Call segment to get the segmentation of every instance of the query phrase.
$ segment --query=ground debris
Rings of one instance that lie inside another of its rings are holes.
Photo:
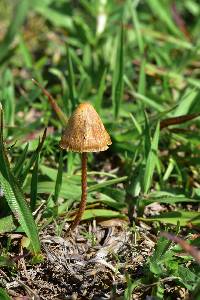
[[[51,224],[41,235],[41,242],[45,259],[43,263],[33,266],[27,265],[26,273],[24,270],[19,270],[16,277],[9,281],[4,278],[6,289],[12,293],[16,293],[16,297],[20,295],[27,296],[34,300],[43,299],[47,300],[54,299],[58,300],[71,299],[119,299],[123,294],[126,287],[126,273],[132,274],[136,277],[140,275],[143,266],[147,258],[151,253],[155,245],[147,230],[137,226],[134,233],[126,225],[122,226],[105,227],[98,225],[94,222],[88,229],[85,225],[79,226],[75,232],[70,236],[65,237],[65,230],[60,237],[53,235],[55,228]]]

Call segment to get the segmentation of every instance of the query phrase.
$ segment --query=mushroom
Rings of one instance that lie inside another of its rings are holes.
[[[87,198],[87,152],[96,152],[108,150],[108,146],[112,144],[110,137],[105,128],[98,114],[90,103],[83,103],[78,106],[69,119],[65,130],[60,142],[60,147],[69,151],[77,152],[82,153],[82,192],[81,199],[78,211],[73,222],[70,226],[67,232],[72,231],[80,222],[83,214],[85,210]]]

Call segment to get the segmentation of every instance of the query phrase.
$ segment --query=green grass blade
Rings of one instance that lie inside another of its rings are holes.
[[[3,288],[0,288],[0,299],[3,300],[11,300],[11,299],[7,293]]]
[[[68,93],[68,89],[67,80],[65,75],[63,71],[56,68],[51,68],[50,67],[49,72],[58,78],[61,84],[62,88],[62,104],[63,108],[62,110],[66,116],[70,115],[70,106]]]
[[[76,184],[69,180],[61,184],[62,185],[60,191],[60,196],[65,198],[68,199],[72,198],[73,199],[79,199],[79,198],[81,194],[81,188],[79,184]],[[107,180],[107,181],[92,185],[88,187],[88,193],[113,185],[127,180],[127,176],[123,176],[125,177],[120,177],[115,179]],[[43,181],[38,183],[38,193],[46,193],[50,194],[54,192],[55,190],[55,183],[52,181]],[[25,185],[24,192],[29,193],[30,193],[30,187]]]
[[[131,120],[132,120],[135,127],[140,135],[142,134],[142,129],[139,123],[131,113],[130,114]]]
[[[30,1],[32,2],[31,4],[35,10],[55,26],[66,28],[67,30],[72,29],[73,22],[71,17],[67,16],[67,14],[66,13],[62,13],[55,9],[49,7],[45,2],[46,1]],[[29,2],[27,0],[25,1]]]
[[[46,136],[47,129],[45,129],[43,134],[41,142],[39,142],[38,146],[34,153],[32,155],[32,157],[31,157],[23,171],[22,176],[20,178],[20,182],[22,185],[27,176],[31,168],[34,164],[38,157],[40,153],[45,140]]]
[[[34,253],[36,254],[40,252],[40,244],[39,240],[36,226],[32,215],[30,209],[27,204],[22,191],[17,182],[15,178],[12,174],[10,168],[9,162],[5,151],[3,139],[3,112],[1,108],[1,113],[0,118],[1,116],[0,139],[0,184],[4,193],[4,195],[10,208],[30,240],[32,247]]]
[[[71,58],[70,49],[67,49],[67,64],[68,76],[68,80],[69,92],[70,98],[72,105],[72,111],[73,111],[78,103],[77,95],[75,85],[75,81],[73,67]]]
[[[15,90],[13,78],[13,75],[10,69],[7,68],[2,77],[2,92],[1,97],[3,101],[4,113],[5,119],[7,124],[11,126],[14,126],[15,116],[15,108],[16,104],[15,95]]]
[[[146,222],[153,222],[157,221],[163,223],[175,225],[177,225],[177,221],[181,222],[180,223],[180,226],[185,226],[189,225],[190,226],[194,225],[199,226],[200,224],[200,212],[194,211],[186,211],[180,210],[182,211],[175,211],[167,212],[163,212],[161,215],[153,217],[143,218],[141,217],[137,219],[142,220]]]
[[[9,180],[8,180],[3,176],[1,172],[0,173],[0,183],[2,188],[4,192],[5,197],[13,213],[18,221],[21,225],[26,234],[30,240],[33,251],[36,254],[40,252],[40,244],[37,229],[32,215],[30,209],[27,204],[23,194],[14,177],[10,174],[9,175]]]
[[[150,129],[149,120],[147,115],[145,111],[144,112],[144,118],[145,122],[144,133],[143,131],[144,135],[144,151],[145,159],[147,160],[151,147],[151,140]]]
[[[18,1],[18,3],[13,11],[14,11],[13,16],[13,18],[12,18],[9,26],[5,36],[3,40],[0,44],[0,64],[1,62],[7,54],[8,51],[11,43],[18,32],[19,32],[20,28],[24,21],[29,7],[29,1],[25,0],[20,0],[22,1]]]
[[[30,206],[32,211],[34,211],[36,207],[37,194],[38,178],[38,168],[40,155],[38,155],[36,159],[35,164],[33,170],[31,181],[31,185],[30,202]]]
[[[124,76],[124,80],[127,85],[130,89],[130,94],[135,98],[140,101],[146,106],[150,107],[156,110],[161,113],[162,113],[164,109],[162,105],[156,102],[152,99],[146,96],[136,92],[133,85],[129,79],[128,80],[127,76]]]
[[[135,5],[134,3],[133,5],[131,0],[129,2],[130,11],[132,12],[132,19],[136,35],[138,45],[140,52],[141,56],[144,52],[144,44],[142,36],[139,22],[137,12]]]
[[[54,198],[54,202],[57,204],[58,199],[60,192],[62,184],[63,167],[63,152],[61,149],[60,153],[59,162],[58,170],[57,174],[55,187]]]
[[[33,59],[31,53],[28,48],[24,38],[22,34],[20,36],[19,43],[20,41],[19,45],[19,48],[21,52],[24,62],[26,67],[31,69],[32,67],[33,69]]]
[[[23,167],[24,164],[27,157],[28,150],[29,146],[28,142],[24,149],[22,153],[19,157],[15,164],[15,165],[12,171],[14,172],[12,173],[16,176],[14,177],[19,177],[22,171]]]
[[[97,95],[95,101],[95,108],[98,113],[99,113],[102,106],[103,96],[104,92],[106,88],[106,84],[105,84],[107,72],[107,69],[105,69],[103,73],[99,84],[99,88],[97,92]]]
[[[151,148],[148,155],[147,159],[146,166],[144,174],[144,181],[143,185],[144,189],[144,193],[147,193],[151,185],[153,175],[156,163],[157,157],[158,144],[159,138],[160,124],[158,123],[155,131],[153,139],[151,144]]]
[[[68,119],[64,112],[61,110],[57,103],[49,92],[38,82],[34,79],[31,80],[35,83],[33,84],[35,84],[39,87],[45,96],[47,97],[50,104],[53,109],[57,115],[59,119],[63,125],[63,126],[67,126],[66,125],[68,121]]]
[[[141,101],[146,105],[158,111],[159,112],[163,112],[163,106],[160,104],[156,102],[152,99],[150,99],[150,98],[138,93],[133,91],[133,92],[130,93],[137,99]]]
[[[86,209],[82,217],[82,220],[86,220],[95,218],[99,217],[106,218],[123,218],[127,217],[123,214],[120,214],[119,212],[107,209]],[[68,218],[66,219],[70,220],[73,218]]]
[[[115,119],[117,119],[120,111],[120,107],[123,96],[124,86],[124,78],[123,80],[124,70],[124,32],[123,25],[121,25],[120,34],[119,32],[118,40],[116,57],[115,64],[114,72],[113,76],[112,93],[112,98],[114,109],[114,113]]]
[[[177,107],[174,111],[173,116],[177,116],[184,115],[188,114],[190,111],[191,106],[192,106],[195,101],[199,101],[199,94],[200,94],[198,89],[194,88],[187,88],[184,93],[181,97]]]
[[[146,91],[146,75],[145,70],[146,62],[146,58],[144,57],[141,62],[140,69],[139,79],[138,86],[138,93],[144,95],[145,95]]]
[[[147,0],[147,2],[149,6],[152,11],[152,13],[156,15],[163,23],[165,23],[168,28],[171,32],[172,33],[180,37],[181,36],[182,36],[180,32],[175,24],[175,22],[173,22],[170,14],[169,3],[168,1],[158,0]]]
[[[124,177],[120,177],[115,179],[108,180],[104,182],[93,185],[88,188],[88,192],[90,192],[95,191],[108,186],[119,183],[120,182],[126,181],[128,177],[126,176],[122,176]]]
[[[0,233],[10,232],[14,230],[16,227],[14,223],[13,217],[12,215],[8,215],[8,216],[0,218]]]
[[[78,185],[71,182],[68,183],[66,182],[62,184],[59,196],[62,197],[66,199],[78,200],[80,198],[81,192],[81,187]],[[53,194],[55,191],[55,182],[51,181],[41,181],[43,182],[38,182],[38,194],[44,194],[42,193],[49,194]],[[26,193],[30,193],[30,186],[28,185],[24,187],[24,192]]]

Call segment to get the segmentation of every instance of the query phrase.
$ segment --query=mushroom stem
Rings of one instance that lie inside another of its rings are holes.
[[[87,154],[88,153],[84,152],[82,154],[82,192],[81,199],[78,211],[75,218],[73,222],[68,229],[67,232],[74,230],[79,223],[80,223],[81,219],[82,216],[85,210],[87,198]]]

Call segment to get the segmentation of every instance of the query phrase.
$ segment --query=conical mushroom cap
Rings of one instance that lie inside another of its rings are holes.
[[[107,146],[112,144],[110,137],[105,128],[98,114],[90,103],[81,103],[76,109],[73,113],[71,117],[69,118],[68,123],[63,135],[60,143],[60,147],[69,151],[78,152],[96,152],[103,151],[109,148]]]

